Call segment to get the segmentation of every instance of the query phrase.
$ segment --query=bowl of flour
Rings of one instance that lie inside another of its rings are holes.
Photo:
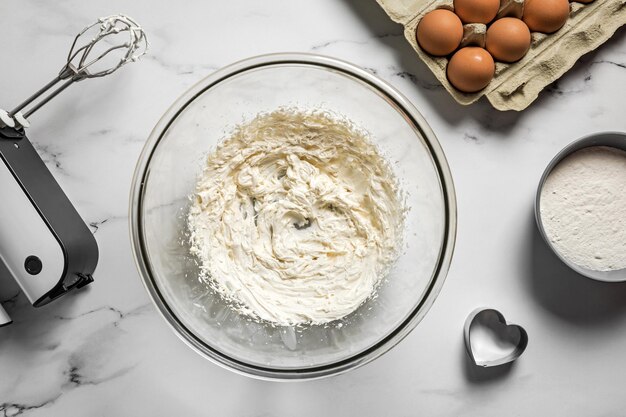
[[[582,275],[599,281],[612,282],[626,281],[626,133],[608,132],[595,134],[575,141],[562,150],[550,163],[541,178],[536,197],[535,210],[537,225],[546,243],[563,262]]]

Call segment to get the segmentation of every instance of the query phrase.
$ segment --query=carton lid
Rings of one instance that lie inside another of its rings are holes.
[[[434,0],[377,0],[380,5],[390,17],[394,21],[401,24],[405,24],[418,15],[421,10],[429,6]]]

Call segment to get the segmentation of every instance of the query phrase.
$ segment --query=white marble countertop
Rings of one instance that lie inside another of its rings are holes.
[[[0,3],[2,58],[0,70],[0,107],[9,108],[49,80],[60,68],[73,35],[93,18],[122,11],[136,18],[147,30],[153,43],[149,57],[106,79],[88,81],[72,87],[33,117],[29,135],[58,181],[96,234],[101,256],[94,284],[42,308],[34,309],[5,277],[1,277],[0,300],[16,322],[0,330],[0,416],[271,416],[460,415],[483,416],[523,415],[613,416],[624,414],[626,377],[626,285],[595,283],[574,274],[550,255],[536,232],[532,211],[535,188],[544,167],[558,150],[576,138],[596,131],[626,130],[626,31],[622,30],[598,50],[586,56],[523,113],[499,113],[484,100],[468,108],[457,105],[422,64],[402,37],[401,28],[389,21],[373,0],[257,1],[88,1],[4,0]],[[367,68],[405,93],[431,124],[449,159],[457,188],[459,223],[455,256],[444,289],[426,318],[404,341],[378,360],[345,375],[306,383],[278,383],[253,380],[228,372],[197,355],[175,336],[150,303],[136,271],[130,250],[127,211],[131,175],[144,141],[161,114],[188,87],[217,68],[248,56],[283,51],[315,52],[339,57]],[[527,329],[530,339],[528,350],[513,367],[480,372],[468,365],[462,342],[462,328],[466,315],[477,306],[493,306]]]

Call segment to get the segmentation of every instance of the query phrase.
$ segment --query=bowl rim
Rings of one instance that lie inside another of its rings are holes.
[[[455,190],[451,172],[442,148],[432,130],[424,118],[405,96],[389,84],[360,67],[342,60],[321,55],[305,53],[278,53],[261,55],[241,60],[220,69],[202,79],[182,94],[166,111],[152,130],[140,154],[131,183],[129,206],[129,226],[133,257],[143,284],[157,310],[181,340],[202,356],[227,369],[246,376],[269,380],[310,380],[343,373],[372,361],[388,351],[410,333],[430,310],[442,287],[449,269],[454,250],[457,226],[457,208]],[[405,319],[402,323],[383,339],[366,349],[352,356],[339,361],[315,367],[282,369],[255,365],[231,357],[202,341],[188,329],[170,308],[154,280],[143,239],[143,229],[140,212],[151,158],[165,132],[187,105],[210,88],[230,77],[255,68],[294,64],[307,65],[341,72],[369,85],[395,105],[422,138],[437,171],[443,196],[446,219],[438,263],[432,274],[430,284],[421,301]]]
[[[601,271],[589,269],[574,263],[563,256],[550,240],[545,229],[541,213],[541,194],[546,181],[548,177],[557,165],[564,159],[570,155],[580,150],[587,148],[601,146],[605,146],[626,151],[626,133],[617,131],[605,131],[590,134],[577,139],[571,142],[559,151],[551,160],[546,167],[539,181],[535,195],[534,209],[536,225],[545,243],[556,256],[559,259],[572,270],[583,276],[597,281],[610,283],[613,282],[622,282],[626,281],[626,269],[622,269],[610,271]]]

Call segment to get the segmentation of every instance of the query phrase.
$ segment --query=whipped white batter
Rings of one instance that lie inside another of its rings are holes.
[[[401,242],[405,209],[400,197],[396,179],[390,167],[367,137],[348,123],[321,112],[307,113],[284,109],[262,115],[239,127],[208,156],[206,166],[199,180],[188,220],[193,254],[199,258],[204,279],[240,311],[253,317],[282,325],[306,323],[321,324],[341,318],[352,312],[371,296],[395,259]]]

